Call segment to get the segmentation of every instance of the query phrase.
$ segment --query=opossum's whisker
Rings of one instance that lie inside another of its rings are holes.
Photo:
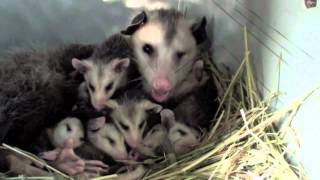
[[[191,61],[187,61],[187,62],[183,64],[176,69],[174,73],[176,73],[183,69],[187,67],[187,65],[191,64],[192,62]]]

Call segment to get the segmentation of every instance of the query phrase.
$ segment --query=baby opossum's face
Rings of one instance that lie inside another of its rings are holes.
[[[144,147],[148,148],[153,151],[155,151],[156,148],[159,147],[165,138],[167,134],[167,132],[163,126],[161,125],[156,125],[150,130],[144,138],[142,144]]]
[[[90,142],[96,147],[116,160],[123,160],[128,159],[128,155],[125,144],[125,140],[123,136],[112,123],[106,123],[103,127],[97,130],[92,131],[88,130],[88,137]]]
[[[161,112],[161,120],[163,125],[168,131],[168,138],[172,145],[173,145],[174,149],[177,154],[183,154],[192,150],[198,145],[200,144],[200,133],[194,129],[190,127],[189,127],[182,123],[175,120],[174,113],[170,110],[166,109]]]
[[[158,102],[164,102],[170,97],[175,89],[187,75],[190,71],[194,62],[197,51],[197,43],[201,43],[201,40],[197,40],[197,29],[192,29],[182,15],[173,11],[160,10],[144,13],[144,12],[135,17],[131,26],[129,26],[127,30],[123,31],[124,34],[132,34],[132,40],[136,57],[136,62],[141,73],[144,79],[143,80],[144,89]],[[201,24],[200,28],[204,29],[205,21]]]
[[[70,138],[73,139],[74,147],[75,148],[81,145],[84,141],[84,133],[82,124],[80,120],[76,118],[66,118],[57,124],[56,127],[54,127],[52,134],[52,144],[56,147],[63,147],[65,141]]]
[[[182,123],[176,122],[174,126],[169,130],[168,137],[171,143],[173,144],[175,152],[178,154],[183,154],[188,152],[194,149],[198,145],[200,144],[200,133],[194,129],[191,128]]]
[[[143,133],[146,127],[147,120],[147,111],[152,110],[159,113],[162,108],[159,104],[155,104],[147,100],[138,101],[124,102],[123,104],[119,104],[115,101],[113,101],[109,100],[108,103],[113,103],[113,111],[111,114],[111,116],[114,122],[124,136],[126,141],[130,147],[135,148],[136,148],[141,144],[142,138]]]
[[[130,60],[126,58],[124,59],[115,59],[106,64],[100,62],[96,60],[95,61],[91,60],[82,60],[82,61],[75,59],[72,60],[73,65],[75,69],[76,69],[84,75],[85,83],[90,95],[91,102],[94,108],[99,111],[104,108],[104,104],[114,93],[119,87],[123,85],[123,82],[125,78],[125,74],[126,70],[129,65]]]

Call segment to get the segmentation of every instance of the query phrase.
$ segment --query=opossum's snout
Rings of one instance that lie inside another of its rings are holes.
[[[91,100],[92,106],[98,111],[100,111],[104,109],[105,107],[106,98],[101,96],[99,96],[95,97],[97,96],[91,98]]]
[[[120,152],[116,154],[115,153],[114,159],[117,160],[127,160],[129,157],[127,153],[125,152]]]
[[[140,145],[141,139],[138,137],[128,137],[127,142],[130,147],[134,149],[138,147]]]
[[[151,91],[152,96],[156,101],[161,102],[162,102],[168,99],[169,92],[171,91],[172,87],[172,85],[168,78],[159,78],[154,80],[153,79],[152,86],[152,93]]]

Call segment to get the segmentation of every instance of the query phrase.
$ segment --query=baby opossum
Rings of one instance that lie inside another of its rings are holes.
[[[116,90],[127,85],[129,75],[131,71],[130,70],[133,64],[129,61],[133,56],[132,50],[130,45],[126,38],[125,38],[119,34],[115,34],[110,37],[99,46],[95,50],[91,57],[84,60],[80,60],[76,58],[72,59],[72,64],[75,69],[83,75],[85,80],[85,84],[89,91],[91,104],[95,109],[99,111],[103,109],[105,101],[113,96]],[[128,69],[130,64],[130,69]]]
[[[58,122],[55,126],[44,129],[41,134],[31,146],[29,151],[35,154],[38,154],[43,152],[52,150],[56,148],[62,148],[64,145],[64,143],[67,139],[71,138],[73,141],[73,147],[76,148],[83,144],[84,140],[85,140],[84,135],[84,131],[83,126],[80,120],[76,118],[72,117],[68,117]]]
[[[185,124],[176,120],[174,112],[168,109],[166,109],[161,112],[161,120],[163,125],[168,131],[168,138],[171,143],[172,144],[174,149],[177,154],[183,154],[188,152],[192,150],[198,145],[200,144],[200,137],[201,139],[200,133],[196,130],[190,127],[189,127]]]
[[[190,25],[184,17],[182,13],[172,9],[158,9],[160,10],[144,11],[134,17],[129,27],[121,32],[126,35],[131,35],[131,40],[133,45],[135,56],[135,61],[143,78],[143,88],[155,101],[163,103],[175,95],[176,90],[191,71],[193,63],[196,61],[197,49],[197,45],[206,40],[206,20],[204,16],[200,23],[195,23]]]
[[[98,149],[110,156],[115,160],[123,160],[128,159],[128,153],[125,144],[125,140],[123,136],[117,129],[113,123],[106,123],[105,125],[97,130],[92,130],[88,131],[88,138],[90,142],[91,143]]]
[[[157,125],[152,128],[143,139],[142,146],[140,150],[142,154],[149,156],[153,156],[157,149],[161,147],[165,142],[167,140],[169,140],[176,154],[183,154],[191,150],[200,143],[200,133],[195,129],[188,126],[182,122],[176,121],[175,117],[174,112],[168,109],[161,110],[161,118],[162,124]]]
[[[147,120],[149,116],[149,111],[153,111],[155,113],[159,113],[162,108],[160,105],[153,103],[147,99],[141,98],[135,97],[137,98],[127,97],[128,93],[123,97],[117,100],[119,101],[114,100],[110,100],[106,103],[108,107],[112,109],[111,115],[110,115],[115,124],[124,136],[126,141],[131,148],[136,148],[141,142],[144,131],[147,125]]]
[[[40,135],[41,131],[47,127],[53,126],[57,121],[67,117],[71,110],[77,99],[77,90],[79,82],[65,75],[70,73],[67,67],[72,67],[70,56],[81,58],[86,57],[87,54],[82,54],[82,50],[71,45],[60,49],[44,51],[28,50],[11,52],[0,60],[0,115],[0,143],[5,142],[11,145],[27,150],[32,142]],[[87,53],[90,54],[90,47]]]
[[[64,143],[68,138],[72,138],[73,140],[73,144],[74,148],[79,147],[84,141],[84,130],[81,122],[78,118],[68,117],[63,120],[57,124],[53,129],[49,128],[47,131],[48,134],[52,144],[55,147],[63,147]]]

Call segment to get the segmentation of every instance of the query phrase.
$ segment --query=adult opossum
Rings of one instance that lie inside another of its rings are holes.
[[[41,131],[47,127],[52,126],[68,115],[77,98],[77,89],[80,82],[68,76],[72,71],[71,57],[84,58],[91,55],[93,47],[84,45],[74,45],[76,44],[53,50],[46,51],[26,50],[14,51],[3,57],[0,61],[0,130],[0,142],[5,142],[11,145],[17,146],[26,150],[31,142],[38,137]]]
[[[206,19],[203,17],[201,21],[190,25],[184,17],[182,13],[172,9],[158,9],[160,10],[146,11],[142,12],[133,18],[131,25],[121,32],[124,34],[130,35],[134,50],[136,63],[143,78],[143,88],[156,102],[167,102],[171,97],[179,95],[175,92],[190,72],[195,61],[196,61],[197,49],[197,45],[206,40]]]
[[[128,77],[134,72],[133,68],[134,64],[129,60],[133,58],[132,50],[130,45],[126,38],[119,34],[115,34],[110,37],[99,46],[90,57],[86,59],[81,61],[75,58],[72,61],[73,67],[79,72],[83,74],[85,80],[85,84],[89,92],[91,104],[96,110],[101,111],[105,107],[104,105],[105,101],[112,97],[117,90],[122,87],[126,86],[128,83]]]

